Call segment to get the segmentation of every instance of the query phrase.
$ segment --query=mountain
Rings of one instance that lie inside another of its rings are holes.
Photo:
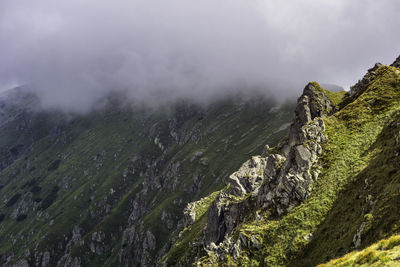
[[[233,95],[206,105],[200,105],[187,100],[178,101],[168,106],[156,107],[134,105],[123,100],[123,96],[113,95],[101,102],[89,114],[68,114],[62,111],[41,109],[39,100],[25,86],[8,91],[0,96],[0,266],[153,266],[169,249],[173,240],[184,227],[183,210],[189,202],[196,201],[225,186],[227,177],[239,167],[250,155],[262,153],[266,145],[275,146],[287,134],[295,105],[294,103],[279,104],[272,100],[257,96]]]
[[[257,96],[232,95],[203,106],[185,99],[162,107],[139,106],[124,101],[123,96],[113,95],[99,103],[89,114],[67,114],[61,111],[40,109],[38,100],[25,86],[0,95],[0,256],[2,266],[267,266],[396,265],[400,257],[399,227],[400,175],[400,56],[390,67],[376,63],[349,91],[331,92],[316,82],[308,83],[296,103],[277,104],[272,100]]]
[[[399,204],[400,198],[400,168],[399,164],[400,144],[400,56],[390,67],[378,63],[347,92],[329,92],[315,82],[309,83],[298,100],[288,138],[259,156],[253,156],[229,177],[227,186],[200,201],[190,203],[185,210],[186,222],[185,227],[172,247],[159,263],[163,266],[280,266],[315,266],[344,255],[349,252],[369,246],[383,238],[390,238],[358,253],[350,254],[325,266],[341,263],[346,266],[375,264],[380,266],[390,262],[394,263],[400,258],[398,236],[389,237],[399,232],[400,220]]]

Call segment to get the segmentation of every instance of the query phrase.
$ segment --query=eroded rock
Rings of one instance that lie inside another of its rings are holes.
[[[395,67],[400,68],[400,56],[398,57],[397,58],[391,65],[391,66]]]
[[[249,160],[244,163],[237,172],[233,173],[229,178],[230,186],[229,192],[236,196],[243,196],[248,193],[253,192],[259,188],[264,178],[263,173],[264,173],[264,169],[266,165],[266,159],[259,156],[254,156]]]
[[[361,95],[368,87],[373,80],[374,80],[376,76],[376,72],[375,72],[378,68],[382,66],[382,64],[381,63],[377,63],[373,66],[375,67],[370,68],[364,77],[360,80],[353,86],[350,89],[350,94],[354,99]],[[398,64],[398,63],[397,59],[393,64]]]
[[[122,235],[121,248],[119,254],[119,262],[120,266],[131,266],[137,264],[138,261],[141,266],[149,266],[153,261],[151,252],[155,249],[156,245],[156,241],[155,237],[151,231],[145,229],[143,224],[138,225],[130,227],[125,230]]]
[[[253,157],[242,165],[240,169],[229,177],[230,188],[220,193],[210,207],[207,224],[204,233],[205,252],[219,256],[224,255],[230,251],[231,255],[239,255],[241,246],[251,246],[254,250],[260,246],[260,242],[257,238],[240,235],[239,240],[233,241],[231,236],[235,228],[248,216],[254,216],[248,211],[258,209],[264,210],[276,216],[281,216],[310,196],[313,182],[318,178],[319,168],[318,159],[322,152],[322,144],[326,138],[324,134],[325,127],[324,122],[321,118],[333,113],[334,109],[324,91],[311,83],[306,86],[303,94],[299,99],[296,109],[294,122],[291,126],[288,140],[279,153],[274,153],[267,147],[262,156]]]

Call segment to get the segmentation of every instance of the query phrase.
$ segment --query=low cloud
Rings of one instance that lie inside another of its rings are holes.
[[[399,55],[400,2],[396,0],[339,0],[331,1],[309,0],[273,1],[249,0],[116,0],[112,1],[100,0],[1,0],[0,5],[0,90],[11,84],[28,84],[38,92],[45,106],[65,108],[71,110],[86,110],[101,97],[113,91],[124,91],[133,99],[153,103],[183,97],[190,97],[200,100],[207,100],[230,90],[261,90],[272,96],[280,98],[298,94],[308,81],[313,80],[341,85],[345,88],[355,83],[374,62],[379,61],[388,65]]]

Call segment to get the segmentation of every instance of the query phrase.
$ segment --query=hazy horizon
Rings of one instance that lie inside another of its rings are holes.
[[[281,98],[298,95],[308,81],[336,84],[348,89],[353,84],[376,62],[391,64],[400,53],[398,31],[400,23],[396,18],[400,12],[400,2],[393,0],[373,1],[369,0],[305,1],[266,1],[222,0],[216,1],[168,0],[164,1],[150,0],[117,1],[89,0],[50,1],[4,0],[0,2],[0,92],[16,85],[31,84],[40,97],[44,106],[64,108],[68,110],[86,110],[101,97],[113,91],[127,92],[130,98],[146,102],[164,101],[182,97],[204,100],[235,90],[263,91],[272,97]]]

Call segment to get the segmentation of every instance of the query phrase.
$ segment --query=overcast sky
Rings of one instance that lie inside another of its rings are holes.
[[[276,0],[100,0],[0,0],[0,91],[19,84],[30,84],[39,92],[45,105],[65,107],[71,109],[85,109],[100,97],[111,90],[128,90],[131,98],[150,101],[156,98],[194,97],[203,100],[232,88],[261,89],[273,95],[282,97],[299,94],[307,82],[314,80],[321,82],[338,84],[346,88],[353,84],[377,61],[390,65],[400,53],[400,0]]]

